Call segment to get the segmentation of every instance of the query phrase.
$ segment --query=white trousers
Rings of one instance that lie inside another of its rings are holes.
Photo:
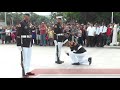
[[[88,58],[90,57],[87,56],[87,52],[80,54],[76,54],[72,52],[70,52],[69,55],[72,60],[73,63],[78,63],[79,62],[81,64],[85,64],[89,65]]]
[[[55,61],[57,61],[57,44],[58,46],[58,56],[60,60],[61,50],[63,43],[62,42],[58,42],[55,40],[54,39],[55,49]]]
[[[32,47],[23,47],[23,53],[22,51],[23,55],[23,64],[25,72],[25,75],[28,71],[29,72],[30,65],[31,57]]]

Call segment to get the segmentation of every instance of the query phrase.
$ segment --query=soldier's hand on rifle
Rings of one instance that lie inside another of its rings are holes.
[[[18,46],[18,48],[21,52],[22,50],[21,46]]]

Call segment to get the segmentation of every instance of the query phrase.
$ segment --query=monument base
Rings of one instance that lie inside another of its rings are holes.
[[[119,46],[120,43],[118,42],[116,43],[111,43],[110,46]]]

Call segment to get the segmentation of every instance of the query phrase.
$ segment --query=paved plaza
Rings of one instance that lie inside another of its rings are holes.
[[[69,51],[69,48],[64,46],[62,49],[61,60],[65,61],[64,62],[63,64],[55,64],[54,57],[55,59],[54,46],[33,46],[32,51],[32,58],[30,70],[31,68],[32,72],[34,72],[37,74],[33,77],[30,78],[55,78],[59,77],[66,78],[72,77],[73,78],[93,77],[91,78],[104,77],[113,77],[117,78],[120,77],[120,47],[106,47],[102,48],[94,47],[88,47],[86,48],[88,52],[89,56],[91,56],[93,60],[92,59],[92,63],[89,67],[89,65],[83,65],[75,66],[71,65],[72,61],[71,60],[65,53],[65,51]],[[10,44],[8,44],[4,45],[0,44],[0,69],[1,75],[0,73],[0,78],[20,78],[22,74],[21,69],[20,62],[20,52],[16,45]]]

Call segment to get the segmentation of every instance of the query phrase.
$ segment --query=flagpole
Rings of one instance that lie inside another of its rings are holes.
[[[112,11],[111,23],[113,23],[113,13]]]
[[[6,15],[6,11],[5,14],[5,24],[7,27]]]

